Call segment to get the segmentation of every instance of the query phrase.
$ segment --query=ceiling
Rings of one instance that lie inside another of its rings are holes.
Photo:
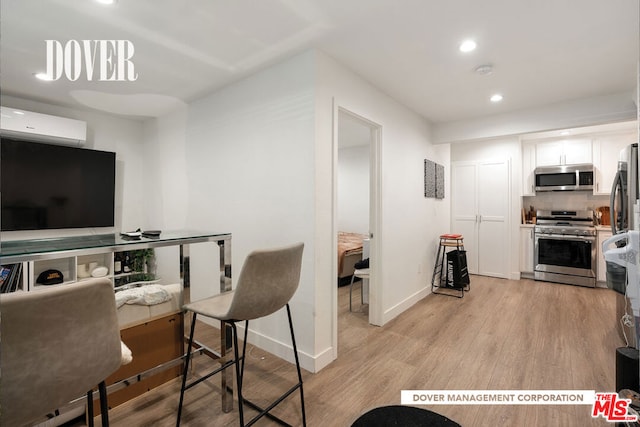
[[[566,101],[624,92],[635,93],[639,50],[638,0],[450,0],[446,1],[406,0],[121,0],[109,7],[90,0],[1,0],[0,5],[0,87],[3,94],[77,108],[92,108],[119,114],[153,116],[207,94],[274,63],[313,47],[324,51],[392,97],[434,123],[467,120]],[[77,80],[37,81],[32,74],[46,69],[45,40],[106,40],[129,39],[136,49],[131,61],[135,64],[136,82],[88,81],[84,75]],[[475,38],[478,48],[466,55],[457,50],[461,40]],[[473,71],[478,65],[490,64],[494,71],[486,76]],[[488,98],[499,91],[505,97],[501,103],[491,103]]]

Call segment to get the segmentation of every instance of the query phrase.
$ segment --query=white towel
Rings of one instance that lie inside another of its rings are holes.
[[[154,305],[162,303],[170,300],[172,296],[162,285],[152,284],[116,292],[115,296],[116,302],[116,306],[119,308],[125,304]]]
[[[121,341],[121,364],[124,365],[128,364],[128,363],[132,362],[133,358],[131,350],[127,347],[125,343]]]

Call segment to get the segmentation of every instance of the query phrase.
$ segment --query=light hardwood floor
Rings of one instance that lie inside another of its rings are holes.
[[[399,404],[401,389],[431,390],[544,389],[615,391],[615,349],[624,344],[616,329],[615,292],[605,289],[594,289],[525,280],[514,281],[472,276],[471,291],[461,299],[432,294],[383,327],[370,326],[364,311],[349,313],[348,308],[348,287],[339,288],[339,358],[317,374],[303,373],[308,426],[349,426],[361,414],[377,406]],[[464,426],[582,426],[609,425],[601,419],[591,419],[589,405],[566,406],[562,405],[453,405],[424,407],[447,416]],[[180,385],[176,380],[109,411],[112,426],[174,426]],[[269,396],[294,384],[294,367],[259,349],[249,346],[244,394],[259,403],[268,401],[256,396]],[[237,411],[225,414],[220,409],[219,380],[215,377],[186,393],[182,422],[183,426],[237,426]],[[297,393],[273,411],[293,425],[300,425],[299,397]],[[359,296],[354,295],[354,308],[360,311]],[[268,420],[257,422],[260,426],[276,425]]]

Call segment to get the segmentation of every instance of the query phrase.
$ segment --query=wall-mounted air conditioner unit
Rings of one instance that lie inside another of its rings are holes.
[[[87,127],[85,122],[77,120],[32,112],[2,106],[0,109],[0,135],[4,137],[9,137],[17,139],[27,139],[31,141],[37,141],[64,145],[81,146],[86,142]]]

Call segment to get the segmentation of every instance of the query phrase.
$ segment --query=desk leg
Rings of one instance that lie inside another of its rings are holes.
[[[220,250],[219,264],[220,262],[220,292],[230,291],[232,289],[231,272],[231,240],[221,240],[217,242]],[[233,409],[233,369],[226,369],[220,373],[222,396],[221,395],[223,412],[231,412]],[[182,289],[186,287],[190,287],[190,273],[189,244],[184,244],[180,246],[180,274]],[[232,329],[230,325],[221,322],[221,340],[220,363],[224,363],[227,354],[233,355],[232,334]]]
[[[189,244],[181,244],[179,247],[179,258],[180,276],[181,288],[183,292],[181,294],[182,301],[181,302],[181,306],[187,303],[191,302],[189,297],[189,301],[185,301],[184,296],[184,290],[190,287],[190,277],[189,266],[190,262],[189,255]]]
[[[231,240],[218,240],[220,257],[219,261],[220,265],[220,293],[232,290],[231,271]],[[221,374],[221,390],[228,390],[230,393],[222,392],[222,408],[224,412],[230,412],[233,408],[233,369],[225,369]],[[227,353],[233,358],[232,330],[231,326],[221,321],[221,360],[225,362]]]

